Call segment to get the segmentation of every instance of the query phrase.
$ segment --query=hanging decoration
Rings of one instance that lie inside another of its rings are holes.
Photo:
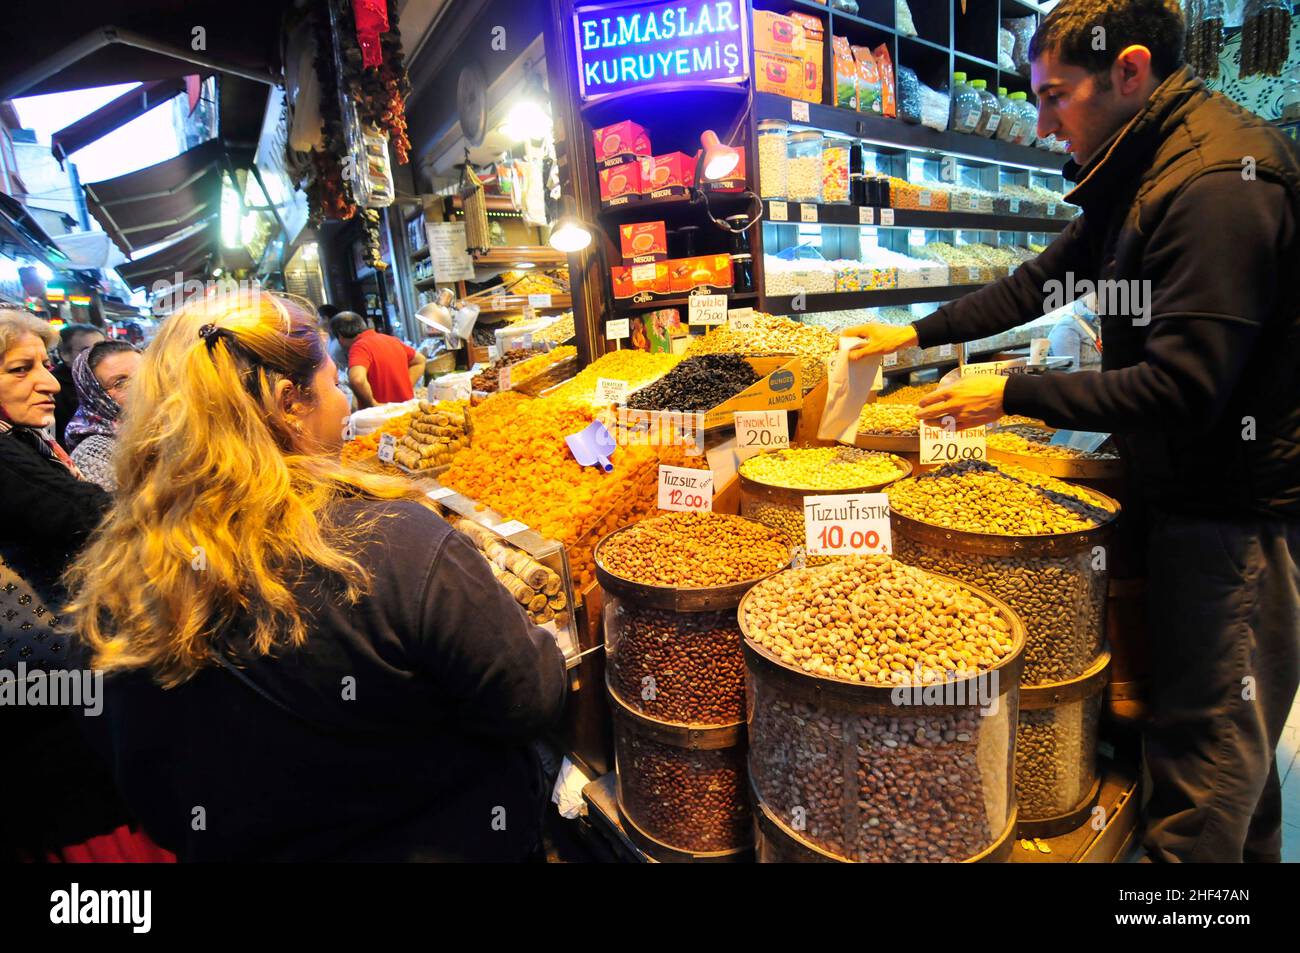
[[[1255,75],[1280,76],[1289,54],[1291,17],[1291,0],[1247,0],[1242,25],[1240,76],[1244,77]]]
[[[1185,0],[1185,18],[1187,26],[1185,38],[1185,53],[1187,62],[1198,75],[1205,79],[1218,78],[1220,70],[1220,57],[1224,43],[1224,13],[1222,0]]]
[[[400,33],[390,26],[398,22],[397,0],[345,0],[336,10],[339,28],[337,37],[342,75],[340,80],[346,92],[353,98],[361,122],[388,133],[396,162],[404,165],[409,161],[410,145],[406,124],[405,101],[411,89],[401,50]],[[379,61],[372,66],[360,37],[369,35],[378,21],[370,15],[370,8],[377,4],[385,5],[384,30],[375,33],[379,46]]]

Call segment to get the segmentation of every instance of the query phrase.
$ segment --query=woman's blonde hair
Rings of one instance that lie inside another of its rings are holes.
[[[11,306],[0,305],[0,357],[6,354],[26,336],[37,336],[45,345],[47,350],[54,346],[58,338],[57,332],[44,320],[37,317],[28,311]]]
[[[374,518],[346,526],[326,525],[332,503],[345,497],[424,499],[409,483],[348,468],[335,456],[307,451],[274,390],[281,380],[292,381],[298,401],[313,402],[312,380],[327,354],[311,308],[265,291],[215,297],[186,306],[169,318],[147,350],[133,384],[133,400],[118,436],[114,455],[119,491],[115,508],[65,578],[73,600],[68,613],[94,652],[94,665],[105,670],[147,668],[161,685],[172,688],[193,676],[222,648],[214,640],[230,627],[248,632],[248,642],[230,647],[268,655],[278,646],[300,646],[309,634],[291,585],[309,566],[321,567],[342,581],[347,599],[356,600],[367,590],[371,577],[356,558],[355,544],[376,524]]]

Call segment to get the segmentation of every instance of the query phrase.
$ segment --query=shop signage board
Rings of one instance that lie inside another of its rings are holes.
[[[450,222],[426,222],[426,229],[434,278],[441,283],[462,280],[474,280],[474,262],[467,249],[467,240],[464,221]]]
[[[805,547],[808,555],[844,556],[858,554],[889,553],[893,550],[888,496],[884,493],[809,496],[804,498]]]
[[[579,95],[584,102],[623,92],[652,90],[684,84],[740,84],[748,78],[749,50],[749,14],[744,0],[671,0],[655,3],[622,2],[587,4],[574,8],[574,25]]]

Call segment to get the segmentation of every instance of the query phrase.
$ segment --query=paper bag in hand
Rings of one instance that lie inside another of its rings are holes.
[[[852,443],[856,440],[859,417],[869,397],[874,380],[882,362],[882,356],[876,355],[850,362],[848,354],[852,348],[865,342],[859,338],[841,337],[838,351],[831,359],[826,403],[818,431],[818,439]]]

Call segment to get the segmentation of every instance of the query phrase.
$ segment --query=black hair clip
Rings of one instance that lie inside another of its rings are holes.
[[[205,341],[210,347],[220,335],[221,330],[215,324],[209,323],[201,326],[198,332],[199,337]]]

